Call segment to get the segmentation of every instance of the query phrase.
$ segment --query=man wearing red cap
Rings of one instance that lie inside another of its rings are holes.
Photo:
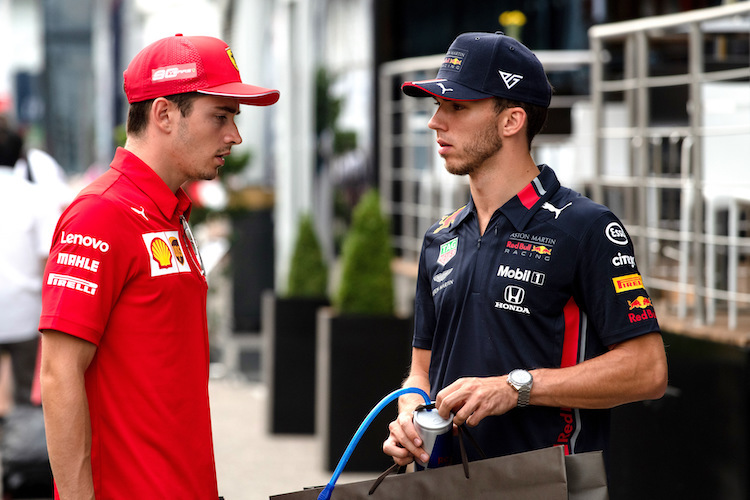
[[[49,454],[56,485],[56,499],[159,499],[170,498],[210,500],[218,499],[208,396],[209,353],[206,314],[207,283],[198,251],[187,224],[191,202],[181,187],[187,180],[214,179],[232,147],[242,141],[234,120],[241,104],[268,106],[278,101],[279,91],[243,84],[230,48],[218,38],[174,36],[152,43],[135,56],[124,74],[124,87],[130,106],[125,147],[117,149],[110,170],[83,190],[61,217],[54,238],[44,280],[40,329],[43,333],[41,378]]]

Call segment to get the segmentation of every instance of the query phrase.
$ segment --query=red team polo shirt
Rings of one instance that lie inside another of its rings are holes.
[[[132,153],[118,148],[110,170],[84,189],[62,216],[55,233],[44,280],[41,328],[57,330],[96,344],[98,349],[85,375],[92,430],[92,464],[96,499],[183,499],[212,500],[218,499],[210,418],[208,391],[209,352],[206,315],[207,286],[179,217],[189,212],[190,200],[181,189],[176,196],[152,170]]]

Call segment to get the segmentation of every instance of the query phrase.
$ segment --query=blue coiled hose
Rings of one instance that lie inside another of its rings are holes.
[[[422,395],[426,405],[431,403],[429,395],[421,389],[417,388],[402,388],[391,393],[382,399],[370,412],[364,420],[354,435],[338,463],[336,468],[330,480],[318,497],[318,500],[329,500],[333,492],[336,483],[339,477],[362,436],[374,419],[384,407],[394,400],[403,395],[411,393]]]

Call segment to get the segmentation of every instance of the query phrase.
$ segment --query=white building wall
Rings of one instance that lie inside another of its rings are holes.
[[[276,74],[277,86],[282,96],[277,104],[277,125],[274,148],[275,160],[275,195],[276,289],[285,292],[290,258],[295,237],[299,215],[310,210],[312,193],[312,177],[314,168],[315,148],[313,107],[314,103],[314,71],[317,59],[317,49],[315,41],[313,1],[303,0],[277,0],[274,5],[273,24],[274,37],[273,60],[279,70]]]

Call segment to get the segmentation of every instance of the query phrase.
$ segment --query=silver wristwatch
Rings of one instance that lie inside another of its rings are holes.
[[[533,378],[530,372],[522,369],[515,369],[509,373],[507,380],[508,384],[512,386],[518,393],[518,407],[525,407],[529,405],[530,393],[533,383]]]

